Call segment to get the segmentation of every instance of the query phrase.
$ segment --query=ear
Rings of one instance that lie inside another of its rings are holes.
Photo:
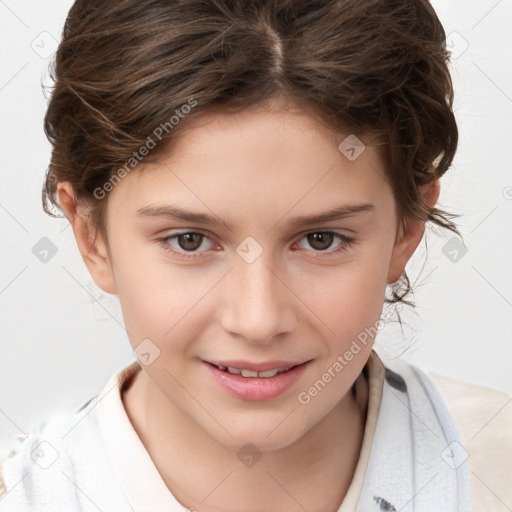
[[[72,227],[79,250],[92,278],[98,287],[108,294],[117,294],[117,290],[111,264],[109,255],[107,249],[107,244],[99,233],[95,242],[93,227],[84,211],[77,203],[75,194],[70,182],[60,182],[57,186],[57,193],[60,204],[66,216]]]
[[[410,217],[406,220],[406,224],[401,237],[395,244],[392,255],[387,279],[388,283],[393,283],[398,280],[405,269],[407,263],[421,241],[424,231],[426,221]],[[440,194],[440,181],[438,179],[427,184],[420,186],[419,190],[429,207],[433,208],[437,202]]]

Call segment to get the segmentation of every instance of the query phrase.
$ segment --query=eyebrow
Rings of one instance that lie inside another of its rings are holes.
[[[177,219],[199,224],[208,225],[216,225],[221,224],[225,226],[228,230],[233,231],[233,226],[225,220],[217,216],[212,216],[202,213],[194,212],[171,205],[162,205],[154,204],[142,207],[137,210],[137,215],[142,217],[153,218],[167,218],[173,221]],[[353,216],[358,214],[372,212],[376,209],[372,203],[360,203],[362,204],[343,205],[336,207],[324,212],[291,218],[287,223],[289,226],[294,228],[338,220]]]

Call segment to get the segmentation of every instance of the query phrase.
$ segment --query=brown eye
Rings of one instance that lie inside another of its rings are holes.
[[[189,232],[191,233],[187,233],[181,234],[176,236],[176,239],[180,248],[186,251],[193,251],[198,249],[201,245],[204,235],[197,233]]]
[[[303,235],[298,245],[301,249],[305,249],[315,257],[325,257],[336,256],[349,249],[355,241],[355,239],[334,231],[327,230],[323,231],[310,232]],[[334,242],[337,238],[338,243]]]
[[[316,232],[307,235],[308,243],[316,250],[322,251],[328,249],[332,245],[334,238],[334,233],[330,232]]]
[[[192,258],[205,257],[208,250],[213,247],[213,243],[208,236],[200,232],[195,232],[190,231],[179,233],[155,240],[157,243],[174,256],[184,258]],[[210,243],[210,247],[208,247],[208,243]]]

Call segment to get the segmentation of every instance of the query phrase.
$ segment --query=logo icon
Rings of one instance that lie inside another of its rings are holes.
[[[149,338],[145,338],[134,350],[134,353],[139,361],[145,366],[149,366],[159,357],[161,353],[159,347],[153,342]]]
[[[458,59],[469,47],[468,41],[458,32],[454,31],[449,34],[446,38],[444,46],[451,54],[451,59],[454,60]]]
[[[259,243],[252,237],[248,236],[237,246],[236,251],[239,256],[245,261],[250,264],[254,262],[262,253],[263,249]]]
[[[338,147],[339,151],[350,161],[354,161],[364,152],[366,147],[364,143],[354,134],[349,134]]]
[[[42,59],[46,59],[53,55],[56,50],[58,46],[58,42],[51,34],[46,31],[43,31],[37,36],[32,41],[30,46],[35,53]]]
[[[468,453],[461,444],[456,441],[452,441],[441,453],[441,457],[452,469],[456,469],[460,466],[466,461],[468,457]]]
[[[44,441],[40,443],[32,450],[31,455],[32,460],[43,469],[47,469],[58,459],[59,455],[57,450],[47,441]]]
[[[452,237],[442,248],[442,252],[448,259],[454,263],[459,262],[468,251],[468,249],[458,237]]]
[[[250,443],[246,443],[237,453],[238,459],[248,468],[252,467],[262,458],[262,454],[259,450],[254,444]]]
[[[51,260],[58,250],[57,246],[47,237],[42,237],[32,248],[32,252],[42,263],[46,263]]]

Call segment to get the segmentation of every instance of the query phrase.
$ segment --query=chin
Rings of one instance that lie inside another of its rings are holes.
[[[306,432],[303,422],[298,423],[294,413],[291,413],[289,419],[282,420],[287,417],[287,414],[280,414],[278,419],[273,415],[270,417],[264,414],[258,418],[241,420],[234,422],[226,422],[228,434],[224,429],[220,428],[212,431],[210,423],[205,430],[207,434],[220,444],[237,452],[249,443],[253,445],[261,452],[268,451],[274,451],[286,448],[294,443],[302,437]]]

